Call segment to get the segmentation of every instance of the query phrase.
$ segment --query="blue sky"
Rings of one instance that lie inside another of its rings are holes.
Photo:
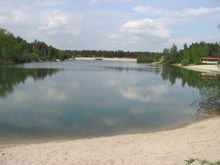
[[[199,41],[212,42],[220,42],[220,30],[216,27],[220,22],[220,0],[0,0],[0,27],[5,28],[31,42],[35,39],[41,40],[58,48],[63,49],[75,49],[80,50],[84,49],[101,50],[119,50],[142,51],[162,51],[163,48],[170,47],[173,43],[177,44],[180,49],[184,43],[201,42]]]

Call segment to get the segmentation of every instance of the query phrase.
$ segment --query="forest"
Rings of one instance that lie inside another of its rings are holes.
[[[67,58],[82,57],[107,57],[112,58],[110,57],[127,58],[137,58],[147,56],[147,57],[152,56],[152,57],[157,56],[161,57],[161,53],[145,52],[132,52],[119,50],[115,51],[93,50],[61,50],[54,47],[50,45],[48,45],[44,42],[36,40],[34,42],[30,43],[25,40],[19,36],[15,36],[10,32],[4,29],[0,28],[0,64],[16,63],[20,63],[36,61],[53,61],[57,59],[62,60],[69,59]],[[143,59],[142,61],[139,62],[143,62]]]
[[[107,57],[112,58],[110,57],[127,58],[137,58],[137,63],[150,63],[158,61],[162,59],[166,65],[167,64],[181,63],[182,65],[195,64],[201,64],[201,58],[206,56],[211,57],[220,57],[220,43],[207,43],[203,42],[197,43],[193,43],[190,45],[185,44],[183,49],[179,50],[175,44],[169,49],[165,48],[162,52],[147,52],[149,51],[141,52],[134,52],[118,50],[116,51],[92,50],[61,50],[54,47],[50,45],[48,45],[44,42],[36,40],[30,43],[25,40],[19,36],[15,36],[10,32],[0,27],[0,64],[20,63],[36,61],[55,61],[56,59],[63,60],[70,58],[81,57]]]
[[[209,43],[202,42],[198,43],[192,43],[191,45],[187,46],[187,44],[184,44],[183,49],[182,49],[178,51],[177,47],[174,43],[173,46],[169,49],[164,49],[163,52],[164,59],[164,63],[167,64],[181,63],[182,65],[195,64],[201,64],[201,58],[204,57],[220,57],[220,44],[218,43]]]

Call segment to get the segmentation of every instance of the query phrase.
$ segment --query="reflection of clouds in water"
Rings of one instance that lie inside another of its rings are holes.
[[[53,88],[47,88],[46,90],[45,88],[46,94],[46,98],[51,101],[63,101],[65,98],[65,96],[63,92],[57,89]]]
[[[113,87],[120,88],[124,86],[124,84],[129,84],[127,85],[132,86],[139,83],[139,81],[137,79],[125,77],[127,78],[125,79],[126,78],[122,79],[127,81],[125,82],[119,80],[111,79],[110,79],[105,82],[106,85],[109,85]]]
[[[133,108],[129,110],[130,113],[134,115],[141,115],[146,113],[146,108],[142,108],[138,107],[137,108]]]
[[[189,107],[191,106],[185,108],[181,108],[181,110],[179,107],[179,111],[182,111],[180,112],[186,115],[191,115],[195,114],[196,110],[194,107]]]
[[[40,86],[39,88],[41,93],[45,92],[45,94],[44,98],[49,101],[62,102],[73,94],[70,93],[80,93],[78,92],[77,92],[80,88],[79,89],[80,85],[76,82],[75,81],[70,83],[66,82],[59,82],[47,84],[43,85],[45,86]],[[67,89],[69,90],[66,90]]]
[[[166,93],[168,91],[169,85],[164,83],[165,84],[156,84],[154,80],[149,80],[145,83],[141,83],[140,85],[140,81],[139,81],[134,78],[129,77],[131,78],[127,79],[126,83],[114,80],[108,80],[107,84],[112,87],[113,87],[118,90],[120,95],[125,98],[131,100],[138,101],[143,103],[152,102],[156,101],[161,98],[162,94]]]
[[[60,103],[65,101],[66,99],[71,98],[73,92],[74,93],[79,93],[80,89],[80,87],[79,83],[75,81],[70,83],[66,82],[56,81],[58,82],[49,81],[45,80],[42,84],[42,82],[38,82],[37,84],[32,80],[28,80],[26,83],[26,87],[24,91],[22,84],[21,87],[22,88],[17,88],[16,92],[13,93],[10,97],[16,98],[17,99],[13,99],[13,102],[18,104],[22,104],[25,102],[35,102],[37,99],[39,103],[49,102],[53,102],[57,103],[58,102]],[[76,96],[80,96],[78,95],[73,95]],[[76,100],[76,98],[73,99]]]
[[[146,84],[139,84],[138,81],[133,79],[130,79],[125,82],[127,83],[120,82],[113,80],[108,80],[107,84],[117,89],[122,97],[128,99],[145,103],[149,102],[158,101],[158,99],[160,99],[162,95],[163,94],[168,91],[169,86],[166,84],[152,84],[155,82],[146,82]],[[125,84],[127,85],[124,85]]]
[[[118,124],[119,120],[114,118],[106,117],[105,116],[102,120],[104,124],[110,127],[116,126]]]
[[[75,81],[65,81],[59,80],[61,81],[49,81],[49,79],[45,79],[44,81],[38,81],[37,83],[32,79],[28,79],[24,86],[23,84],[18,85],[15,92],[9,96],[10,98],[5,101],[4,104],[5,110],[10,109],[7,107],[19,107],[17,108],[11,108],[12,112],[19,110],[21,114],[23,113],[28,117],[24,119],[22,115],[17,115],[15,119],[8,121],[11,125],[14,125],[26,128],[27,127],[36,126],[39,128],[48,128],[53,129],[53,128],[62,130],[62,125],[57,121],[56,117],[60,111],[60,105],[67,104],[70,102],[70,99],[74,101],[77,99],[71,97],[73,93],[79,93],[79,83]],[[38,115],[32,115],[36,113]],[[78,94],[75,96],[78,97]],[[64,114],[65,117],[65,111]]]
[[[120,94],[124,97],[128,99],[134,100],[137,101],[147,103],[145,102],[156,101],[161,97],[161,95],[164,93],[168,90],[168,85],[164,84],[159,84],[157,85],[153,85],[144,87],[142,86],[128,86],[120,89]]]
[[[171,87],[159,77],[147,72],[121,72],[111,71],[105,72],[95,71],[93,72],[84,70],[79,72],[78,70],[66,70],[52,77],[47,77],[42,80],[35,81],[31,78],[26,79],[25,85],[18,85],[13,94],[8,97],[7,102],[5,100],[0,109],[10,110],[5,116],[0,117],[4,121],[13,125],[24,128],[38,129],[54,131],[61,130],[78,133],[83,132],[101,131],[106,132],[109,130],[123,130],[127,128],[148,126],[155,119],[159,119],[155,122],[169,122],[174,119],[178,120],[185,116],[189,116],[194,111],[185,105],[187,101],[182,101],[182,97],[178,99],[178,93],[182,93],[182,88],[180,83]],[[14,115],[18,109],[20,111],[14,120]],[[171,93],[171,89],[175,89]]]

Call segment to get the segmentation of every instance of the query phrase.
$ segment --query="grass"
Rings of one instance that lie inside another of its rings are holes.
[[[207,160],[196,159],[190,158],[186,160],[185,159],[186,165],[190,165],[194,163],[195,162],[199,163],[201,165],[220,165],[220,161],[216,162],[211,162]]]

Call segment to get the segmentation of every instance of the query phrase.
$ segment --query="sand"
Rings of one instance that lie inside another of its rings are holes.
[[[125,135],[121,135],[109,137],[104,137],[85,139],[74,140],[43,143],[41,144],[21,144],[0,149],[0,165],[36,165],[40,164],[51,165],[116,165],[160,165],[184,165],[186,160],[190,158],[194,158],[203,160],[204,159],[214,162],[220,160],[220,117],[216,117],[206,120],[191,124],[185,127],[161,132],[140,134]]]
[[[76,57],[76,60],[89,60],[89,61],[98,59],[102,59],[104,61],[108,61],[123,62],[137,62],[137,59],[135,58],[105,58],[91,57]]]
[[[203,72],[206,72],[213,73],[211,72],[216,73],[214,72],[220,73],[220,66],[216,65],[191,65],[187,66],[183,66],[183,68],[187,69],[192,70]]]

